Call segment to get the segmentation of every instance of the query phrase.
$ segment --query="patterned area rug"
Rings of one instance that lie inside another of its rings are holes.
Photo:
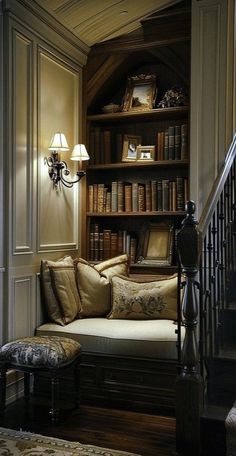
[[[227,416],[225,421],[226,437],[226,442],[227,456],[236,456],[236,402],[234,402],[233,406],[230,410]]]
[[[57,456],[102,456],[138,456],[131,453],[103,448],[90,445],[84,445],[77,442],[73,442],[44,436],[27,432],[10,430],[11,429],[0,428],[0,455],[5,456],[40,456],[44,455]]]

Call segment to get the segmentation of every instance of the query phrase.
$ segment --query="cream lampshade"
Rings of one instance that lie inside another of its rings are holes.
[[[86,148],[84,144],[76,144],[73,149],[70,159],[74,161],[84,161],[89,160],[90,157],[89,156],[87,152]]]
[[[48,146],[48,150],[57,151],[68,151],[69,149],[69,147],[66,138],[64,134],[60,132],[56,132],[53,136],[49,148]]]

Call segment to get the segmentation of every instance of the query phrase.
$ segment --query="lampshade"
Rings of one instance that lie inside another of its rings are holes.
[[[69,149],[69,147],[66,138],[64,134],[60,132],[56,132],[52,138],[50,145],[48,149],[50,150],[57,151],[68,151]]]
[[[89,156],[87,152],[86,148],[84,144],[76,144],[73,149],[70,159],[76,161],[82,161],[89,160],[90,157]]]

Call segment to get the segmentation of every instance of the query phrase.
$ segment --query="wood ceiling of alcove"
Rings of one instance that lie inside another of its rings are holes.
[[[165,13],[158,13],[142,21],[142,28],[134,32],[106,42],[93,46],[89,55],[86,68],[87,88],[87,105],[89,113],[90,111],[90,104],[93,108],[91,113],[99,112],[101,107],[111,101],[119,103],[119,91],[121,87],[125,88],[127,76],[141,72],[146,73],[154,72],[157,76],[157,84],[159,89],[165,90],[173,85],[179,85],[188,90],[190,77],[190,60],[191,12],[189,8],[186,8],[186,1],[180,5],[167,9]],[[114,99],[114,95],[118,93],[118,99]]]
[[[112,39],[118,36],[132,32],[140,27],[140,21],[147,16],[163,9],[171,5],[177,4],[180,0],[49,0],[35,0],[43,9],[47,11],[62,24],[81,40],[89,46],[91,46],[102,41]]]

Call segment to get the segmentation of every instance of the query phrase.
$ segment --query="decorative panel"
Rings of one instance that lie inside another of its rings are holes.
[[[48,148],[52,137],[55,132],[59,131],[63,132],[66,136],[70,149],[72,149],[78,138],[78,121],[79,87],[80,80],[78,71],[70,67],[65,63],[39,49],[38,58],[38,79],[39,83],[38,92],[38,148],[39,178],[38,225],[38,247],[39,251],[65,250],[78,248],[77,197],[79,188],[78,183],[72,190],[59,185],[57,189],[53,187],[48,175],[48,167],[44,162],[44,157],[50,155]],[[70,152],[64,152],[60,158],[66,161],[70,170],[72,170],[72,180],[77,164],[70,161]]]
[[[223,163],[226,152],[226,98],[227,40],[227,3],[223,0],[202,0],[201,2],[194,0],[192,4],[193,6],[192,17],[192,50],[191,113],[191,168],[190,173],[191,193],[191,197],[197,204],[199,212],[198,217],[200,216],[220,167]]]
[[[12,96],[13,102],[13,156],[13,205],[12,209],[13,231],[13,249],[14,253],[22,253],[32,251],[32,232],[31,228],[32,212],[32,197],[33,193],[32,182],[32,133],[33,111],[32,76],[32,43],[23,36],[18,33],[14,33],[13,38],[13,92]]]
[[[16,277],[12,279],[12,308],[10,314],[10,319],[9,324],[12,328],[10,332],[12,333],[12,338],[19,338],[34,334],[35,324],[34,325],[33,304],[33,276],[26,276],[24,277]],[[13,327],[12,322],[15,322]]]

